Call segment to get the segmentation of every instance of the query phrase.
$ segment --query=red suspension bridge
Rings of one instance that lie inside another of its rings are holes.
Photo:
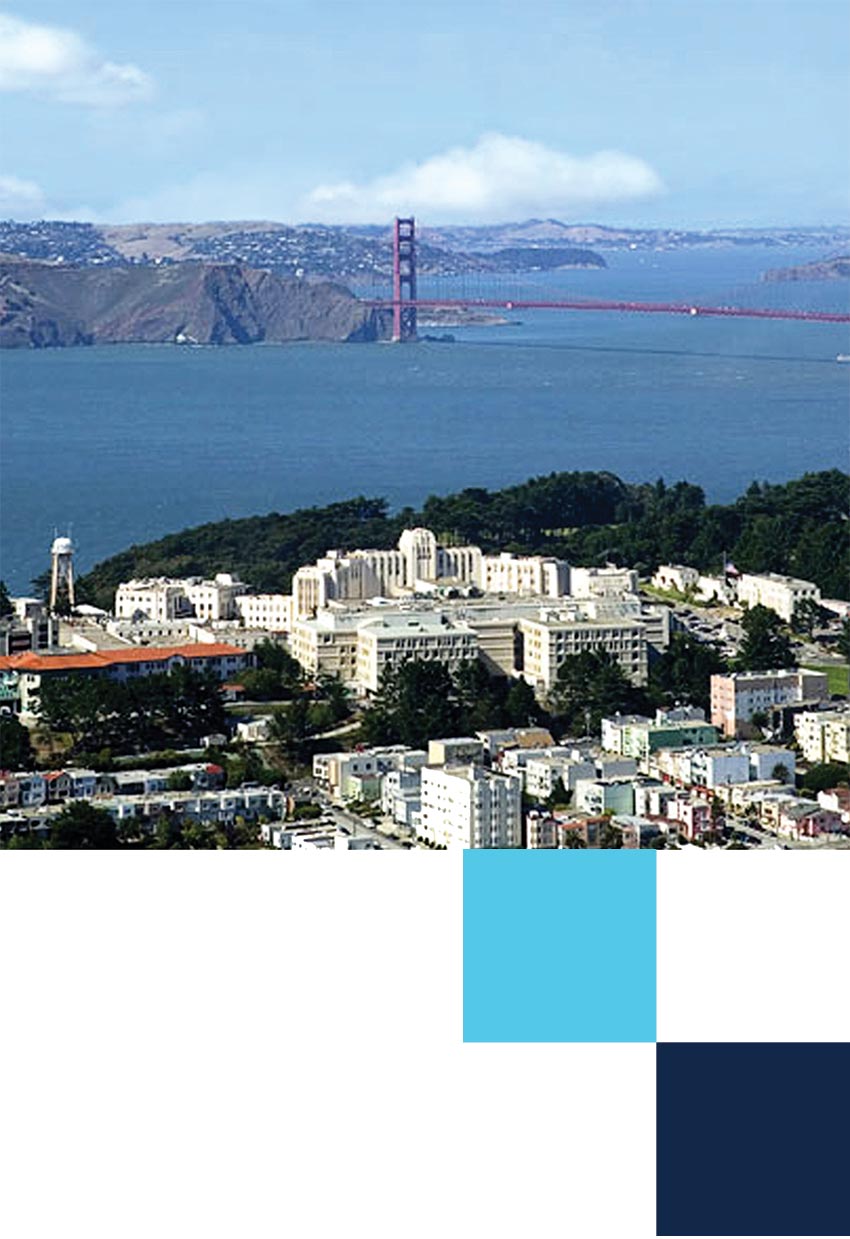
[[[393,275],[391,298],[369,298],[368,305],[393,311],[393,340],[399,342],[415,340],[417,333],[417,310],[443,309],[563,310],[679,315],[697,317],[755,318],[837,323],[850,323],[850,313],[783,308],[768,308],[724,305],[717,306],[678,302],[659,302],[591,299],[543,300],[508,299],[492,295],[419,298],[417,293],[416,232],[414,217],[396,217],[393,227]]]

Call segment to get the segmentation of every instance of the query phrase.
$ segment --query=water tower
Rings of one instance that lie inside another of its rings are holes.
[[[73,608],[75,602],[74,593],[73,554],[75,549],[69,536],[56,536],[53,541],[51,549],[51,559],[52,565],[49,607],[52,613],[56,611],[60,593],[64,592],[67,598],[68,607]]]

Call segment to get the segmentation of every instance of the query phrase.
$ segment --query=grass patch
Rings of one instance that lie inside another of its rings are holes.
[[[828,681],[828,687],[830,694],[839,694],[850,697],[850,666],[842,663],[830,663],[828,664],[807,664],[806,669],[827,673]]]

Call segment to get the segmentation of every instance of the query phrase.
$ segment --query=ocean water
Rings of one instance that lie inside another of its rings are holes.
[[[309,344],[218,348],[119,346],[0,354],[0,573],[15,592],[27,590],[32,577],[45,568],[54,530],[73,532],[81,570],[127,546],[206,521],[318,504],[358,494],[385,496],[393,507],[470,485],[500,486],[553,470],[608,469],[631,481],[686,478],[703,486],[710,500],[731,500],[755,478],[780,482],[810,469],[848,466],[849,366],[835,363],[837,353],[850,353],[850,332],[845,325],[540,311],[510,315],[510,326],[452,329],[457,342],[406,346]],[[847,283],[760,285],[756,277],[766,268],[819,258],[817,251],[757,250],[606,254],[609,270],[549,273],[517,282],[512,296],[554,296],[566,292],[594,296],[847,309]]]

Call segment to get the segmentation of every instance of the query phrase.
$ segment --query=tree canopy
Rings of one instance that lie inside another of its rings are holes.
[[[744,671],[760,671],[795,667],[796,660],[789,635],[781,618],[773,611],[759,604],[745,612],[741,622],[744,634],[736,662],[736,669]]]
[[[779,485],[755,482],[731,505],[707,505],[701,488],[687,482],[630,484],[607,472],[550,473],[501,490],[469,488],[455,494],[429,497],[418,511],[410,507],[391,515],[385,499],[360,497],[326,506],[206,524],[130,549],[99,564],[76,583],[79,599],[110,608],[117,584],[132,577],[206,575],[231,569],[262,590],[288,590],[294,572],[332,548],[393,547],[404,526],[427,525],[446,543],[475,542],[490,552],[504,549],[559,556],[578,566],[612,562],[648,571],[669,560],[716,572],[729,556],[741,571],[780,571],[814,581],[825,597],[850,598],[850,542],[846,517],[850,504],[850,475],[834,468]]]

